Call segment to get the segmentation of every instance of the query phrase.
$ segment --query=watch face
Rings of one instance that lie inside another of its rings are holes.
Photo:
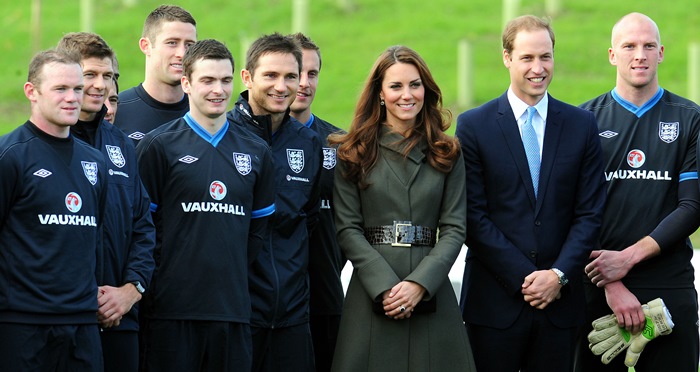
[[[559,280],[558,284],[562,285],[563,286],[567,284],[568,283],[568,279],[562,271],[555,268],[553,268],[552,271],[554,271],[559,278]]]
[[[145,288],[142,286],[140,282],[137,281],[132,283],[136,288],[139,293],[142,294],[145,292]]]

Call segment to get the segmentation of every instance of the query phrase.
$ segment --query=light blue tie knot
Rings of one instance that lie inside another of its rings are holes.
[[[538,190],[538,186],[540,171],[540,151],[536,133],[532,122],[534,114],[536,113],[536,109],[533,107],[528,107],[527,112],[527,118],[522,128],[522,139],[529,166],[531,176],[535,195],[537,198]]]

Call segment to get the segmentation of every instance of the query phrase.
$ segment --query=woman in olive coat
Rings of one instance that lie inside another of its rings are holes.
[[[334,196],[338,243],[354,268],[346,297],[332,371],[475,371],[471,350],[448,274],[465,240],[466,220],[465,169],[458,142],[444,133],[449,125],[449,113],[443,110],[441,93],[422,58],[415,51],[403,46],[395,46],[386,50],[375,63],[357,105],[354,119],[348,134],[331,136],[331,142],[338,144]]]

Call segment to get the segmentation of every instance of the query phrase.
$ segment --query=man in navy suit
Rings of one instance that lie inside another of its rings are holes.
[[[553,75],[554,55],[554,34],[548,22],[533,16],[523,16],[510,21],[503,32],[503,63],[510,73],[510,88],[502,96],[458,116],[456,136],[460,139],[466,166],[468,206],[467,229],[467,253],[461,304],[478,371],[572,371],[576,334],[583,322],[585,304],[581,281],[583,269],[599,235],[605,197],[602,155],[595,118],[591,113],[556,100],[546,93]]]

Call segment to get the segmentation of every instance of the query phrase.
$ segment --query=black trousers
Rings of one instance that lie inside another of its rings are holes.
[[[477,372],[559,372],[572,370],[577,328],[560,328],[553,325],[549,320],[544,312],[526,304],[521,313],[513,325],[506,329],[501,329],[467,324],[467,329],[475,361]]]
[[[145,331],[145,370],[159,372],[234,371],[250,371],[252,351],[250,328],[249,324],[215,321],[174,320],[163,320],[149,319],[148,327]]]
[[[300,325],[288,327],[271,329],[251,326],[253,344],[253,372],[315,372],[314,354],[309,324],[305,323]]]
[[[318,372],[330,372],[331,367],[339,330],[340,322],[340,315],[316,315],[312,314],[310,318],[310,327],[312,336],[316,370]]]
[[[93,325],[41,325],[0,323],[0,369],[4,372],[45,371],[60,371],[91,372],[103,370],[103,362],[100,338],[97,324]]]
[[[103,331],[99,333],[101,338],[105,372],[138,372],[139,353],[138,340],[138,331]]]

